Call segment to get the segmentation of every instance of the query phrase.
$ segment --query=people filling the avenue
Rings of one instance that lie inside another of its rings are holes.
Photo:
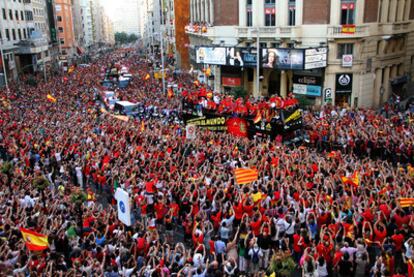
[[[391,104],[381,111],[337,107],[330,105],[303,111],[302,144],[285,144],[283,140],[272,140],[257,136],[249,138],[197,128],[195,137],[188,139],[186,127],[178,120],[163,120],[157,117],[124,117],[114,113],[98,100],[108,63],[125,66],[133,77],[126,88],[114,88],[114,99],[142,104],[144,110],[154,109],[167,114],[183,110],[183,103],[198,116],[198,111],[252,118],[260,114],[259,121],[270,122],[278,111],[300,106],[292,94],[285,97],[240,98],[213,91],[208,87],[198,83],[188,74],[170,74],[167,82],[176,83],[178,88],[175,93],[163,93],[161,80],[154,77],[154,69],[131,49],[119,49],[107,54],[87,67],[78,67],[69,74],[51,76],[46,83],[38,79],[35,86],[26,82],[12,83],[0,92],[0,269],[2,276],[319,276],[414,276],[414,223],[413,110],[400,110]],[[131,208],[131,224],[126,224],[119,219],[119,210],[124,212],[127,206]],[[129,194],[129,203],[120,202],[118,196],[121,189]],[[235,169],[245,169],[247,173],[238,176]]]

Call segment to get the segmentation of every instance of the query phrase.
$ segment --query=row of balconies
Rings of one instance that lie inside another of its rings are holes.
[[[408,20],[407,22],[389,23],[383,23],[373,24],[338,26],[318,25],[318,28],[326,28],[326,36],[328,39],[353,38],[362,38],[370,36],[387,35],[394,35],[414,31],[414,24]],[[253,38],[257,37],[257,29],[259,29],[260,38],[267,38],[271,37],[284,38],[291,38],[306,37],[305,33],[307,32],[312,25],[303,25],[301,26],[266,27],[235,27],[236,31],[235,36],[239,38]],[[196,35],[208,37],[214,33],[214,28],[210,27],[204,32],[197,32],[186,30],[186,33]]]

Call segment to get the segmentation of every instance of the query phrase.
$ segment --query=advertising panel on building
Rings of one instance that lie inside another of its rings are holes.
[[[222,47],[200,47],[196,49],[196,62],[199,63],[207,64],[222,65],[226,65],[226,48]]]
[[[257,52],[255,48],[239,48],[229,47],[231,48],[226,48],[226,63],[228,66],[245,67],[256,67],[257,65]]]
[[[262,62],[262,68],[279,69],[291,69],[302,70],[304,67],[304,53],[302,49],[282,49],[271,48],[267,49],[262,49],[262,53],[263,57]]]

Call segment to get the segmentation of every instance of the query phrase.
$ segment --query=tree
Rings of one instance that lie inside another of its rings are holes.
[[[33,186],[40,192],[42,197],[43,207],[46,208],[46,201],[44,192],[46,188],[50,185],[49,181],[43,176],[37,176],[33,181]]]
[[[134,34],[130,34],[128,38],[128,43],[130,43],[134,42],[138,40],[138,36]]]
[[[126,34],[128,33],[123,32],[119,32],[115,33],[115,39],[116,43],[123,44],[127,43],[128,41],[128,37],[130,37]]]
[[[123,44],[130,43],[134,42],[138,40],[138,36],[134,34],[130,34],[129,36],[126,32],[118,32],[116,33],[115,34],[115,41],[120,44]]]
[[[242,87],[236,87],[232,89],[231,94],[236,98],[234,99],[241,98],[245,98],[247,95],[248,94],[246,90]]]
[[[2,166],[1,171],[5,176],[6,174],[7,180],[7,184],[10,185],[11,183],[12,178],[13,174],[14,168],[13,164],[10,162],[4,162]]]
[[[77,190],[72,193],[70,198],[71,202],[75,205],[76,210],[78,214],[78,224],[80,236],[81,238],[83,234],[83,204],[86,200],[87,202],[87,195],[81,190]]]

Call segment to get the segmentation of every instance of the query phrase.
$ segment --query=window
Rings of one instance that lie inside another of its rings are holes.
[[[345,55],[352,55],[353,53],[353,46],[355,46],[351,43],[345,43],[341,44],[338,44],[337,60],[338,59],[342,59],[342,56]]]
[[[261,43],[259,44],[261,49],[263,49],[267,48],[267,43]]]
[[[9,16],[10,20],[13,20],[13,13],[11,9],[9,9]]]
[[[265,21],[265,26],[275,26],[276,17],[275,19],[276,14],[275,1],[276,0],[265,0],[264,11],[265,17],[264,15]]]
[[[23,36],[25,40],[27,37],[26,29],[23,29]]]
[[[3,8],[2,11],[4,21],[5,20],[7,19],[6,13],[6,9]]]
[[[57,16],[57,21],[60,22],[62,21],[62,17],[61,16]]]
[[[355,1],[353,0],[342,0],[341,3],[341,25],[355,24]]]
[[[24,20],[24,14],[22,10],[20,13],[20,16],[21,20]]]
[[[15,16],[16,20],[19,20],[19,14],[17,10],[15,10]]]
[[[5,29],[5,32],[7,40],[10,41],[10,36],[9,29]]]
[[[288,12],[288,25],[291,26],[295,26],[296,24],[296,19],[295,21],[296,15],[296,1],[294,0],[289,0],[288,7],[289,11]]]
[[[63,33],[64,29],[63,31],[63,27],[58,27],[58,31],[61,33]]]
[[[63,38],[60,39],[60,44],[63,45],[65,43]]]
[[[25,11],[25,16],[26,14],[25,18],[26,16],[26,21],[33,21],[33,12],[31,11]]]
[[[247,14],[246,18],[247,20],[246,25],[249,26],[253,26],[253,13],[252,4],[252,0],[248,0],[247,2],[247,6],[246,11],[247,9]]]
[[[12,34],[13,40],[16,40],[16,34],[15,29],[12,29]]]
[[[18,34],[19,40],[22,40],[22,36],[21,31],[22,30],[18,29]]]

